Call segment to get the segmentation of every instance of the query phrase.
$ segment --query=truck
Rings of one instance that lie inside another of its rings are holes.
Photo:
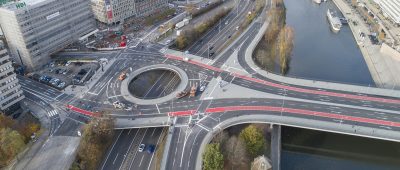
[[[182,22],[178,22],[175,26],[175,29],[179,29],[183,27],[184,25],[185,27],[185,22],[184,21],[180,21]]]
[[[190,92],[190,96],[188,97],[195,97],[195,96],[197,89],[197,85],[193,85],[191,88]]]
[[[175,27],[175,29],[179,29],[186,25],[188,25],[190,20],[189,18],[186,18],[176,24]]]

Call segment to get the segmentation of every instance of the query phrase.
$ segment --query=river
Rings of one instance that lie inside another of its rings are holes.
[[[353,136],[318,131],[288,127],[282,127],[282,139],[281,170],[288,170],[300,169],[309,170],[388,170],[396,170],[400,169],[400,143]]]
[[[284,0],[287,9],[286,24],[294,28],[295,36],[293,53],[289,66],[289,70],[286,76],[345,83],[375,86],[374,83],[361,53],[355,41],[351,31],[348,25],[344,25],[338,34],[333,33],[330,29],[326,16],[326,12],[328,8],[333,9],[339,12],[338,8],[330,1],[319,5],[312,2],[312,0]],[[309,170],[346,170],[355,170],[359,169],[366,170],[374,170],[381,169],[383,170],[400,169],[400,143],[391,142],[324,132],[303,129],[284,127],[282,133],[282,170],[302,169]]]
[[[340,13],[338,9],[331,0],[327,2],[319,5],[312,2],[312,0],[284,0],[287,9],[286,14],[286,24],[294,29],[294,46],[289,64],[289,69],[285,76],[317,80],[369,86],[375,86],[364,59],[348,25],[343,25],[339,33],[335,33],[331,31],[329,23],[326,16],[327,9],[332,9]],[[271,71],[280,72],[279,64]]]

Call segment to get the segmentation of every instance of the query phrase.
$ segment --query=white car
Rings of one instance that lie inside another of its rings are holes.
[[[71,63],[71,61],[68,61],[65,65],[65,66],[69,66]]]
[[[116,100],[113,104],[114,107],[118,109],[123,109],[125,105],[122,103],[117,101]]]
[[[140,144],[138,150],[139,152],[143,152],[143,151],[145,148],[145,144]]]
[[[205,90],[206,86],[207,85],[202,85],[199,90],[202,92]]]

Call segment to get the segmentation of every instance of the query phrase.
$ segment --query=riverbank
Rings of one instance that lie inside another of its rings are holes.
[[[400,89],[400,77],[395,75],[400,75],[400,62],[392,59],[390,56],[383,55],[380,51],[381,45],[374,45],[367,39],[363,40],[358,36],[358,32],[362,32],[368,35],[371,34],[368,27],[358,14],[356,14],[354,9],[353,9],[343,0],[332,0],[342,13],[344,17],[350,21],[349,26],[358,45],[370,72],[373,79],[377,87],[391,89]],[[351,22],[354,21],[359,24],[355,25]]]

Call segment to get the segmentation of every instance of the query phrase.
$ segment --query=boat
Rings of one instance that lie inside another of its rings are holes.
[[[318,4],[322,3],[321,2],[321,0],[314,0],[312,1]]]
[[[336,13],[337,12],[331,11],[329,8],[327,11],[327,17],[333,31],[334,32],[336,33],[339,32],[342,26],[342,24],[339,18]]]

